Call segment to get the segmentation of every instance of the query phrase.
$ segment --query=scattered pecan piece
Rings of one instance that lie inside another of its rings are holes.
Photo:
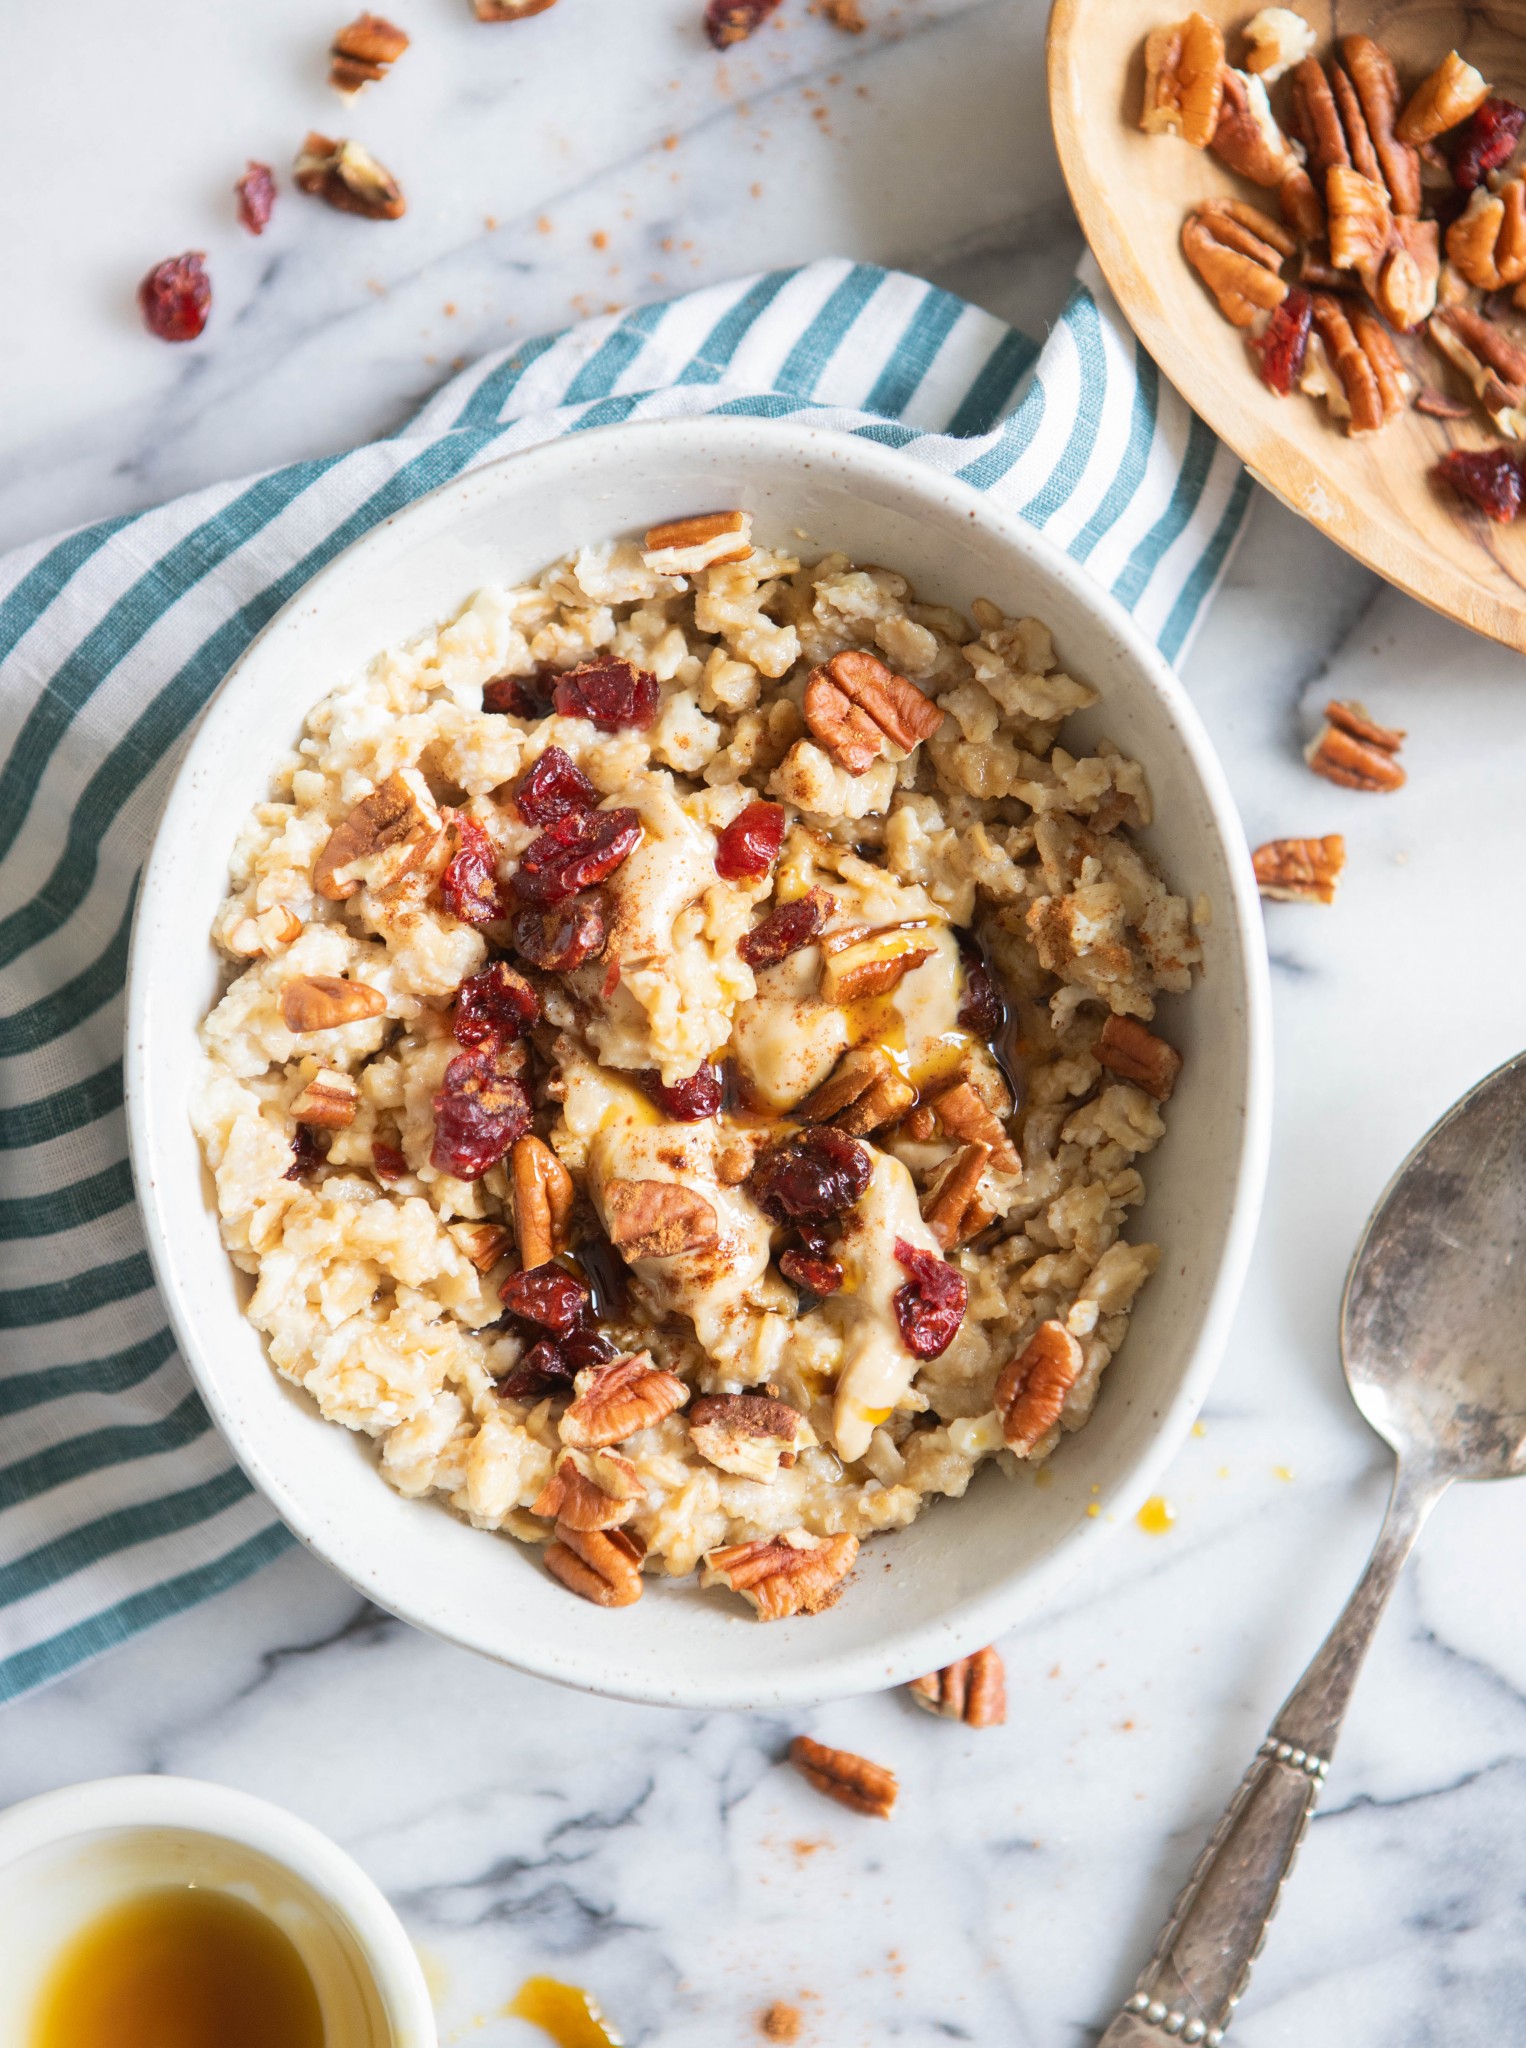
[[[763,1621],[787,1618],[798,1613],[814,1614],[833,1602],[858,1553],[858,1538],[844,1533],[817,1539],[799,1528],[780,1535],[713,1550],[706,1554],[702,1585],[722,1584],[747,1599]]]
[[[761,1394],[705,1395],[694,1402],[687,1414],[691,1438],[700,1455],[721,1471],[764,1483],[773,1479],[782,1463],[792,1464],[802,1436],[803,1416],[785,1402]]]
[[[211,304],[211,282],[205,267],[205,252],[190,251],[156,265],[140,282],[137,294],[144,323],[153,335],[168,342],[179,343],[196,339],[205,327]]]
[[[814,10],[822,14],[833,26],[846,33],[857,34],[864,32],[868,25],[861,11],[860,0],[818,0]]]
[[[1394,219],[1395,242],[1382,262],[1373,292],[1376,305],[1393,326],[1403,332],[1415,331],[1435,311],[1440,275],[1439,229],[1435,221],[1403,217]]]
[[[359,802],[332,832],[315,862],[313,881],[317,893],[335,902],[351,898],[363,884],[376,893],[390,886],[425,859],[442,829],[442,819],[423,778],[415,768],[397,771]]]
[[[528,1134],[515,1141],[510,1154],[510,1185],[514,1230],[523,1269],[530,1270],[546,1263],[566,1247],[576,1192],[570,1174],[555,1153],[538,1137]]]
[[[1394,224],[1389,199],[1382,185],[1351,167],[1333,166],[1326,177],[1326,193],[1330,258],[1335,269],[1354,271],[1370,289],[1382,263],[1393,242]]]
[[[1396,124],[1397,139],[1412,146],[1425,144],[1470,117],[1488,96],[1489,87],[1482,75],[1453,49],[1410,97]]]
[[[280,990],[280,1007],[284,1025],[295,1035],[334,1029],[383,1013],[388,1001],[380,990],[363,983],[332,976],[302,976],[284,982]]]
[[[783,2001],[775,2001],[759,2015],[758,2023],[761,2034],[769,2042],[796,2043],[802,2031],[803,2019],[800,2009]],[[832,4],[839,6],[856,5],[856,0],[832,0]]]
[[[605,1182],[601,1207],[608,1236],[628,1263],[650,1258],[668,1258],[716,1244],[719,1226],[713,1205],[700,1194],[672,1181],[616,1179]]]
[[[450,1235],[464,1255],[477,1271],[486,1274],[506,1256],[512,1244],[512,1233],[502,1224],[484,1221],[454,1223],[447,1226]]]
[[[699,515],[660,524],[646,532],[642,558],[648,570],[667,576],[694,574],[713,566],[743,561],[753,552],[750,536],[751,515],[740,510]]]
[[[916,943],[922,927],[893,926],[871,931],[854,926],[825,938],[822,942],[823,966],[820,993],[825,1002],[842,1005],[889,992],[911,971],[932,957],[934,948]]]
[[[1006,1691],[1004,1663],[995,1647],[987,1647],[954,1662],[939,1671],[910,1682],[907,1688],[915,1702],[929,1711],[977,1729],[1003,1725],[1006,1719]]]
[[[1281,304],[1289,288],[1280,275],[1280,265],[1291,252],[1291,240],[1279,225],[1238,202],[1208,202],[1186,218],[1181,233],[1182,252],[1213,295],[1225,317],[1238,327],[1250,327]],[[1274,230],[1275,239],[1262,233],[1263,226]],[[1254,225],[1243,218],[1254,215]]]
[[[559,1521],[554,1538],[544,1552],[546,1568],[567,1588],[601,1607],[614,1608],[632,1605],[642,1596],[641,1563],[642,1550],[624,1529],[580,1530]]]
[[[1272,113],[1262,81],[1225,66],[1222,76],[1222,104],[1211,142],[1212,152],[1231,170],[1262,187],[1278,188],[1290,171],[1298,168],[1298,161]]]
[[[1464,212],[1447,228],[1446,247],[1449,262],[1467,282],[1483,290],[1497,290],[1516,285],[1526,278],[1526,182],[1519,177],[1506,181],[1496,192],[1483,185],[1474,191]]]
[[[778,905],[741,939],[738,946],[739,957],[756,972],[772,966],[814,940],[836,908],[836,900],[824,889],[813,887],[803,896]]]
[[[396,220],[406,212],[406,201],[394,177],[360,144],[351,139],[335,140],[313,131],[308,135],[294,166],[294,180],[300,189],[338,210],[372,220]]]
[[[607,1448],[588,1451],[566,1448],[559,1453],[551,1478],[530,1508],[530,1513],[580,1532],[607,1530],[628,1521],[645,1489],[632,1462]]]
[[[1460,304],[1441,307],[1428,324],[1427,336],[1437,348],[1470,381],[1482,405],[1501,429],[1519,435],[1519,423],[1506,417],[1526,403],[1526,353],[1484,315]]]
[[[689,1389],[677,1375],[653,1365],[649,1352],[641,1352],[589,1367],[576,1376],[576,1397],[558,1424],[562,1442],[577,1449],[592,1450],[616,1444],[664,1419],[687,1401]]]
[[[1366,791],[1393,791],[1403,786],[1407,778],[1396,757],[1405,735],[1402,730],[1386,728],[1373,721],[1360,703],[1333,700],[1325,706],[1325,721],[1305,751],[1305,758],[1314,772],[1344,787]]]
[[[1318,838],[1286,838],[1267,842],[1253,850],[1253,867],[1261,895],[1272,900],[1330,903],[1334,900],[1338,879],[1345,863],[1344,836],[1336,834]]]
[[[1413,409],[1425,416],[1448,420],[1458,420],[1468,418],[1472,412],[1472,406],[1467,402],[1427,386],[1417,394],[1413,402]]]
[[[1420,160],[1414,145],[1399,138],[1396,128],[1400,105],[1398,73],[1389,54],[1370,36],[1355,34],[1342,38],[1341,52],[1375,162],[1396,215],[1418,216],[1421,202]]]
[[[1352,435],[1378,430],[1405,408],[1409,379],[1390,335],[1379,319],[1357,306],[1348,311],[1335,297],[1322,293],[1314,295],[1313,324],[1324,346],[1332,372],[1339,381],[1349,413],[1348,430]]]
[[[1122,1015],[1109,1015],[1094,1049],[1101,1066],[1143,1089],[1159,1102],[1170,1097],[1183,1064],[1181,1053],[1136,1020]]]
[[[945,1253],[968,1241],[993,1220],[994,1213],[979,1197],[979,1184],[991,1157],[989,1145],[974,1142],[964,1145],[947,1164],[922,1200],[921,1213]]]
[[[1321,195],[1307,171],[1296,163],[1286,174],[1277,188],[1279,208],[1283,220],[1296,236],[1304,242],[1314,242],[1324,237],[1326,230],[1326,213]]]
[[[1083,1355],[1079,1344],[1060,1322],[1053,1319],[1042,1322],[1021,1354],[1003,1366],[995,1385],[995,1406],[1001,1418],[1006,1446],[1020,1457],[1027,1457],[1058,1423],[1066,1397],[1080,1373]]]
[[[779,4],[779,0],[708,0],[704,17],[705,32],[713,47],[724,50],[752,35]]]
[[[1243,33],[1250,47],[1246,56],[1244,68],[1269,86],[1312,53],[1317,41],[1314,31],[1302,17],[1287,7],[1273,6],[1262,9],[1245,24]]]
[[[893,672],[881,659],[863,650],[850,649],[837,654],[811,674],[805,690],[804,713],[807,727],[838,765],[854,776],[861,776],[883,755],[887,742],[905,755],[940,729],[944,714],[913,684]]]
[[[408,49],[410,39],[404,31],[383,18],[364,12],[337,33],[331,47],[331,63],[328,82],[348,98],[353,98],[366,84],[383,79],[392,64]]]
[[[474,11],[478,20],[484,22],[501,22],[525,19],[547,10],[555,4],[555,0],[474,0]]]
[[[970,1081],[962,1080],[931,1098],[931,1107],[939,1123],[948,1135],[965,1143],[981,1143],[989,1148],[993,1171],[1013,1175],[1021,1171],[1021,1160],[1011,1139],[1000,1120]]]
[[[872,1817],[888,1819],[892,1813],[900,1790],[894,1774],[888,1769],[854,1753],[821,1744],[806,1736],[797,1736],[790,1745],[790,1760],[816,1790],[854,1811]]]
[[[1149,134],[1176,134],[1196,148],[1205,148],[1213,138],[1222,106],[1225,50],[1222,30],[1203,14],[1195,12],[1181,22],[1152,30],[1145,44],[1146,79],[1140,127]]]
[[[896,1119],[915,1102],[916,1092],[896,1071],[888,1055],[876,1046],[848,1050],[832,1073],[794,1112],[806,1123],[833,1123],[837,1129],[855,1136],[865,1135]]]
[[[293,943],[303,930],[302,921],[284,904],[276,904],[252,917],[241,919],[227,938],[228,951],[242,957],[271,956]]]
[[[355,1080],[345,1073],[320,1067],[291,1104],[291,1113],[296,1122],[327,1128],[345,1127],[354,1122],[358,1111],[359,1087]]]
[[[235,185],[239,221],[250,233],[257,236],[263,233],[273,210],[276,192],[273,174],[269,165],[249,159],[245,172]]]

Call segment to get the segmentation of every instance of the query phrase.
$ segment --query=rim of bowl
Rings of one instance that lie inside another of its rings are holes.
[[[124,1088],[129,1150],[152,1267],[185,1361],[221,1435],[250,1479],[303,1544],[361,1594],[429,1634],[545,1680],[637,1703],[708,1709],[802,1706],[891,1688],[991,1641],[1066,1587],[1149,1493],[1199,1412],[1218,1365],[1249,1264],[1268,1168],[1271,1122],[1271,994],[1257,891],[1246,837],[1222,767],[1195,706],[1159,649],[1104,587],[1044,535],[967,483],[875,442],[806,422],[704,417],[628,422],[570,435],[508,454],[431,491],[354,542],[311,578],[254,637],[210,698],[169,789],[142,877],[129,943]],[[1037,574],[1059,585],[1117,639],[1165,710],[1203,794],[1226,864],[1235,912],[1238,974],[1245,999],[1246,1091],[1234,1191],[1221,1253],[1188,1369],[1148,1443],[1116,1486],[1117,1518],[1084,1518],[1044,1559],[961,1603],[957,1613],[889,1634],[874,1647],[837,1651],[762,1688],[701,1668],[659,1680],[635,1673],[610,1676],[551,1645],[525,1639],[510,1656],[386,1593],[371,1576],[339,1562],[316,1536],[284,1477],[240,1439],[181,1296],[173,1241],[159,1212],[154,1141],[146,1111],[148,1045],[143,1027],[148,953],[177,810],[187,806],[221,705],[261,646],[374,543],[438,512],[439,502],[481,490],[484,480],[512,466],[524,489],[590,449],[659,435],[708,457],[729,441],[743,460],[765,440],[792,448],[803,465],[818,461],[921,497],[932,513],[962,515],[995,534]]]
[[[132,1829],[175,1829],[237,1844],[263,1855],[307,1884],[352,1934],[374,1980],[393,2037],[392,2048],[435,2048],[438,2035],[423,1969],[401,1920],[376,1883],[344,1849],[311,1823],[258,1796],[209,1781],[144,1774],[89,1781],[33,1796],[0,1813],[0,1868],[38,1850],[109,1831]]]

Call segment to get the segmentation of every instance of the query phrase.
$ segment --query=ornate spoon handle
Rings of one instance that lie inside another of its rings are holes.
[[[1426,1517],[1450,1480],[1432,1467],[1411,1472],[1399,1466],[1386,1517],[1364,1575],[1328,1637],[1282,1708],[1177,1900],[1156,1947],[1123,2010],[1102,2036],[1097,2048],[1163,2048],[1162,2037],[1217,2048],[1246,1984],[1321,1790],[1346,1706],[1378,1620]]]

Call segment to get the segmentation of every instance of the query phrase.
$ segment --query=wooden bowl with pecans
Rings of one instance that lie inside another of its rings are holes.
[[[1526,5],[1299,4],[1311,44],[1279,9],[1248,39],[1256,6],[1209,0],[1195,13],[1163,0],[1056,0],[1049,27],[1049,95],[1061,163],[1087,238],[1125,314],[1157,364],[1270,491],[1394,585],[1477,631],[1526,650],[1526,519],[1519,518],[1526,437],[1526,148],[1514,147],[1526,98]],[[1140,126],[1148,100],[1154,133]]]

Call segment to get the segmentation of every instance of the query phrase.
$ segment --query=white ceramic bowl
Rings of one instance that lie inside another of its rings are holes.
[[[422,1968],[399,1920],[376,1885],[345,1852],[310,1824],[262,1799],[213,1783],[161,1776],[128,1776],[77,1785],[30,1799],[0,1814],[0,2040],[13,2045],[31,2037],[30,2021],[44,1981],[70,1939],[101,1914],[145,1889],[192,1884],[229,1891],[267,1913],[295,1944],[317,1991],[328,2048],[435,2048],[437,2032]]]
[[[1074,1571],[1140,1502],[1202,1403],[1241,1283],[1262,1190],[1269,1115],[1269,1002],[1260,913],[1240,822],[1197,716],[1164,660],[1084,570],[972,489],[873,443],[803,425],[710,418],[609,428],[518,454],[437,491],[359,542],[312,581],[264,631],[225,681],[196,734],[168,801],[139,899],[130,970],[126,1093],[133,1160],[154,1265],[183,1349],[209,1409],[247,1471],[298,1535],[366,1595],[417,1625],[539,1675],[629,1698],[694,1705],[782,1704],[858,1693],[900,1682],[986,1643]],[[1086,1430],[1066,1441],[1038,1488],[988,1471],[961,1502],[938,1502],[911,1528],[871,1543],[840,1604],[821,1616],[760,1626],[738,1601],[685,1584],[651,1582],[640,1604],[612,1614],[568,1596],[525,1547],[472,1529],[441,1506],[403,1500],[378,1477],[368,1443],[322,1420],[310,1399],[277,1377],[239,1307],[244,1284],[221,1250],[212,1198],[186,1109],[198,1024],[218,993],[218,964],[206,936],[223,891],[232,838],[312,704],[374,654],[450,614],[484,581],[524,578],[577,544],[732,503],[752,508],[760,540],[835,549],[905,570],[924,596],[966,607],[978,595],[1049,622],[1063,663],[1103,693],[1077,729],[1107,735],[1147,767],[1157,818],[1147,838],[1176,887],[1212,904],[1201,985],[1164,1006],[1165,1029],[1186,1055],[1164,1145],[1148,1160],[1149,1199],[1135,1226],[1165,1250]]]

